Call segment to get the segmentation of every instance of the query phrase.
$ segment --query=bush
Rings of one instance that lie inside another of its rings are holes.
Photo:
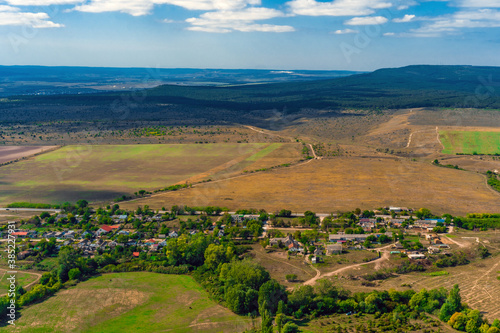
[[[79,268],[73,268],[68,272],[68,276],[70,280],[76,280],[80,278],[81,274]]]
[[[283,326],[282,333],[295,333],[299,332],[299,328],[298,327],[295,323],[291,322],[288,322]]]

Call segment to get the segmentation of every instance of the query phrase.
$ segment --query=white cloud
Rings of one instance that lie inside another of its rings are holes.
[[[290,26],[263,24],[256,24],[255,21],[268,19],[285,16],[282,12],[274,9],[258,7],[260,8],[251,7],[243,10],[235,11],[226,11],[208,12],[203,14],[198,18],[190,18],[185,21],[192,25],[186,29],[193,31],[199,31],[219,33],[225,33],[233,31],[251,32],[255,31],[266,32],[287,32],[294,31],[294,28]]]
[[[383,36],[390,36],[388,37],[392,36],[395,36],[395,33],[391,32],[386,32],[388,33],[384,33]]]
[[[68,5],[80,3],[85,2],[82,0],[4,0],[8,3],[12,5],[19,6],[42,6],[61,5]]]
[[[349,34],[358,33],[358,31],[357,30],[349,29],[344,29],[342,30],[337,30],[332,33],[337,34]]]
[[[351,19],[344,22],[344,24],[349,25],[373,25],[384,24],[388,22],[388,19],[382,16],[369,16],[367,17],[355,17]]]
[[[393,22],[398,23],[404,23],[412,21],[415,17],[415,15],[411,15],[406,14],[403,18],[397,18],[392,20]]]
[[[378,9],[388,8],[392,6],[392,4],[384,0],[336,0],[328,2],[320,2],[313,0],[293,0],[287,3],[292,13],[297,15],[314,16],[345,16],[368,15],[373,14]]]
[[[500,27],[500,11],[491,9],[482,9],[478,10],[474,10],[460,11],[453,14],[439,17],[431,19],[431,22],[417,29],[412,29],[408,35],[418,37],[438,37],[444,34],[458,34],[462,29],[471,28],[495,28]]]
[[[29,26],[33,28],[56,28],[64,26],[53,22],[48,20],[49,16],[45,13],[33,13],[13,11],[0,11],[0,26]]]
[[[489,8],[499,8],[500,6],[500,1],[496,0],[462,0],[458,2],[458,6],[463,7],[467,7],[472,8],[470,7]]]
[[[255,6],[261,4],[261,0],[91,0],[90,2],[77,6],[74,9],[78,11],[95,13],[106,12],[111,12],[115,11],[129,14],[135,16],[142,16],[150,13],[155,5],[165,5],[165,4],[178,6],[190,10],[216,11],[239,10],[243,9],[248,6]],[[34,0],[11,0],[14,1],[36,1]],[[41,0],[44,1],[52,1],[50,0]],[[65,1],[72,1],[70,0],[62,0]]]

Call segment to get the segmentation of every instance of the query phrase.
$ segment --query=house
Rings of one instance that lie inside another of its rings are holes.
[[[286,247],[287,247],[295,241],[293,237],[294,236],[288,235],[287,237],[281,238],[274,238],[270,239],[270,243],[268,243],[272,246],[282,244]]]
[[[314,264],[320,263],[321,261],[320,257],[315,256],[311,258],[311,263]]]
[[[430,254],[438,253],[442,250],[438,247],[434,246],[429,246],[427,249]]]
[[[303,249],[297,241],[294,241],[288,245],[288,250],[292,252],[302,252],[303,250]]]
[[[223,237],[224,235],[224,231],[223,230],[219,230],[218,235],[218,237]]]
[[[340,244],[331,244],[326,246],[326,251],[327,255],[340,254],[342,253],[342,245]]]
[[[194,235],[198,233],[198,230],[192,230],[191,232],[190,230],[190,235]]]
[[[31,256],[31,250],[25,250],[27,251],[23,251],[19,253],[18,252],[17,258],[18,260],[22,260],[29,256],[30,254]]]
[[[118,234],[123,235],[129,236],[128,235],[131,233],[128,231],[124,230],[120,230],[118,233]]]
[[[87,235],[90,235],[91,238],[93,235],[93,233],[89,231],[86,231],[82,233],[81,238],[86,238]]]
[[[258,220],[260,216],[259,215],[251,214],[244,215],[240,214],[232,214],[231,216],[231,220],[234,222],[239,223],[243,223],[243,221],[248,220]]]
[[[357,241],[362,242],[366,240],[370,235],[371,234],[347,234],[341,233],[343,234],[337,234],[329,235],[329,240],[330,242],[334,242],[351,241]]]
[[[169,238],[177,238],[179,236],[177,232],[175,231],[171,231],[168,235]]]
[[[158,238],[163,239],[165,239],[167,235],[165,234],[160,234],[159,233]]]
[[[427,257],[423,254],[419,253],[411,253],[413,254],[408,254],[408,258],[411,259],[416,260],[420,259],[424,259]]]
[[[138,258],[140,254],[140,252],[134,252],[132,253],[133,257]]]
[[[15,232],[11,233],[11,235],[16,237],[17,238],[26,238],[28,236],[28,232]]]
[[[150,246],[150,250],[153,251],[158,251],[159,247],[159,244],[153,244]]]
[[[68,239],[72,239],[75,238],[76,234],[76,232],[71,230],[72,231],[68,231],[65,235],[64,233],[64,238]]]
[[[96,235],[99,236],[103,234],[106,234],[113,231],[115,229],[110,226],[104,225],[103,225],[96,231]]]
[[[395,243],[392,247],[393,249],[397,249],[399,250],[404,249],[404,248],[400,242]]]
[[[317,256],[321,256],[325,253],[323,253],[323,249],[319,247],[317,247],[314,252],[314,255]]]

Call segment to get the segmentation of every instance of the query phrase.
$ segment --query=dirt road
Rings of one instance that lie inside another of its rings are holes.
[[[386,250],[391,248],[394,244],[391,244],[384,247],[377,249],[378,251],[384,253],[381,257],[373,261],[360,263],[347,266],[322,275],[318,274],[314,277],[304,282],[304,285],[313,285],[321,278],[337,275],[342,272],[348,270],[352,268],[358,267],[363,265],[375,263],[375,267],[376,269],[380,267],[380,263],[389,259],[390,255],[390,251]]]

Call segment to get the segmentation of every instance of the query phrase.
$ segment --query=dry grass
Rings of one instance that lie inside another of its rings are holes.
[[[20,159],[40,153],[49,150],[56,148],[56,146],[0,146],[0,164]]]
[[[287,259],[287,252],[283,250],[274,250],[268,253],[264,250],[260,244],[255,244],[251,253],[254,257],[254,260],[264,267],[270,274],[272,278],[277,280],[279,283],[289,287],[295,286],[315,276],[316,272],[306,263],[303,256],[290,256],[290,259]],[[290,282],[286,281],[285,276],[288,274],[293,274],[297,275],[297,282]]]
[[[352,210],[358,207],[369,209],[392,205],[417,208],[426,207],[437,213],[447,213],[459,215],[474,212],[497,212],[500,208],[500,195],[488,188],[484,177],[475,173],[438,167],[425,163],[388,159],[374,158],[343,157],[327,160],[313,160],[303,165],[275,170],[217,182],[204,184],[185,190],[163,194],[123,204],[127,208],[135,208],[139,205],[147,204],[153,208],[169,207],[174,204],[183,204],[191,206],[220,205],[231,209],[248,208],[261,208],[271,211],[287,208],[295,212],[310,210],[317,212],[331,212]]]

